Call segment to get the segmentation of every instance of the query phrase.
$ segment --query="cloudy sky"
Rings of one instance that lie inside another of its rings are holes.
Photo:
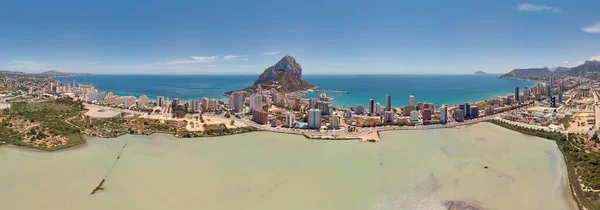
[[[48,1],[6,0],[0,3],[0,69],[39,72],[51,69],[62,71],[119,74],[257,74],[286,55],[292,55],[301,63],[306,74],[467,74],[478,70],[500,73],[516,68],[552,66],[574,66],[595,57],[600,58],[600,0],[576,1],[490,1],[484,0],[460,1],[365,1],[258,1],[237,0],[227,1],[115,1],[109,0],[92,2],[80,1]]]

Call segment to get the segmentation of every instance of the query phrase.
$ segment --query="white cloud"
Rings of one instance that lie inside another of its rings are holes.
[[[197,56],[190,56],[191,59],[181,60],[173,60],[166,62],[166,64],[171,65],[189,64],[196,63],[207,63],[214,62],[219,57],[215,56],[209,56],[205,57]]]
[[[99,61],[91,61],[93,62],[89,62],[86,64],[91,65],[92,65],[100,63]]]
[[[581,30],[588,33],[600,33],[600,22],[595,23],[597,24],[582,27]]]
[[[543,5],[539,5],[528,3],[519,3],[516,9],[518,10],[516,11],[527,12],[541,12],[539,11],[548,12],[560,12],[561,10],[560,8],[556,7],[549,6]]]
[[[276,52],[268,52],[260,54],[261,55],[272,55],[279,54],[279,51],[274,51]]]
[[[234,60],[239,58],[242,56],[231,55],[230,55],[223,56],[223,59],[228,60]]]
[[[600,61],[600,56],[597,56],[593,57],[589,60],[594,61],[595,60],[596,61]]]
[[[191,56],[192,59],[201,63],[204,62],[212,62],[214,61],[219,57],[215,56],[201,57],[195,56]]]
[[[167,61],[166,64],[171,65],[190,64],[191,63],[200,63],[194,60],[170,60],[172,61]]]
[[[569,67],[569,68],[578,66],[583,64],[585,62],[581,61],[563,61],[561,66],[565,67]]]

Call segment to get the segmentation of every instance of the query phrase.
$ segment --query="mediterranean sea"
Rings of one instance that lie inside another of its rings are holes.
[[[348,107],[358,104],[367,105],[369,99],[373,99],[385,106],[385,95],[389,93],[392,97],[392,107],[399,107],[408,103],[409,95],[415,95],[415,102],[432,102],[437,107],[442,104],[455,104],[490,99],[496,96],[514,94],[514,87],[520,87],[521,92],[525,87],[531,87],[537,83],[531,81],[498,79],[496,75],[304,75],[303,78],[323,90],[331,90],[350,91],[346,93],[326,92],[328,96],[335,98],[333,103],[338,106]],[[149,98],[154,99],[158,96],[163,96],[183,100],[200,99],[204,97],[223,99],[223,92],[240,89],[250,86],[258,75],[95,75],[93,76],[82,76],[67,78],[55,78],[62,83],[72,82],[74,78],[77,83],[92,84],[101,91],[112,92],[117,95],[133,95],[137,97],[145,93]],[[319,92],[308,93],[307,97],[318,97]]]

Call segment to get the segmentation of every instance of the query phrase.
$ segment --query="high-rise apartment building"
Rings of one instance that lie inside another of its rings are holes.
[[[317,109],[312,109],[308,110],[308,128],[313,129],[317,129],[321,127],[321,111]]]
[[[440,123],[442,124],[446,124],[447,122],[447,114],[448,110],[447,109],[447,104],[446,106],[445,104],[440,107]]]
[[[385,111],[391,111],[391,95],[387,94],[386,97],[386,102]]]

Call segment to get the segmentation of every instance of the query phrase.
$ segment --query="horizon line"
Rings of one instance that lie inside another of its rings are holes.
[[[474,75],[478,76],[493,75],[500,75],[506,73],[487,73],[483,75],[477,75],[473,73],[360,73],[356,74],[338,73],[309,73],[307,74],[301,74],[304,76],[311,75],[309,76],[318,75],[333,75],[338,76],[367,75]],[[118,76],[116,75],[143,76],[188,76],[192,75],[196,76],[210,76],[212,75],[223,76],[227,75],[228,76],[242,75],[247,76],[257,76],[261,74],[230,73],[217,73],[195,74],[176,74],[178,73],[170,74],[149,74],[129,73],[117,74],[119,73],[114,74],[110,73],[71,73],[74,74],[91,74],[92,76],[97,75]],[[87,76],[85,75],[73,75],[76,76]],[[68,71],[63,73],[69,73]],[[35,74],[34,72],[30,74]]]

